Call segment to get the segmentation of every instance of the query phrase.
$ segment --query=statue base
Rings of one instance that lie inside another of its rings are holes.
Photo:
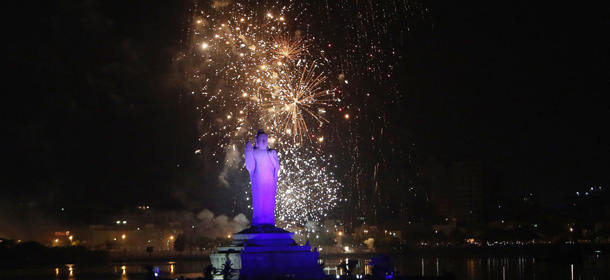
[[[275,279],[279,278],[300,279],[324,279],[323,269],[318,265],[319,255],[317,251],[311,251],[310,245],[297,245],[293,238],[294,233],[289,232],[271,225],[253,226],[234,235],[234,239],[230,246],[218,248],[218,251],[210,255],[212,266],[221,271],[228,258],[230,260],[231,266],[235,270],[232,279]],[[214,279],[223,279],[223,275],[216,275]]]

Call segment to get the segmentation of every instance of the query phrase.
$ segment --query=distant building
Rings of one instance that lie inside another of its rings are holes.
[[[83,237],[92,248],[112,250],[138,251],[143,252],[148,247],[154,247],[155,250],[173,250],[173,242],[178,235],[183,233],[182,228],[155,228],[152,224],[148,224],[143,227],[127,227],[100,225],[90,225],[88,232]]]
[[[481,161],[473,160],[471,161],[460,161],[449,164],[433,161],[424,165],[419,166],[417,175],[419,183],[423,188],[427,194],[429,199],[435,206],[438,213],[442,216],[446,217],[448,221],[454,221],[460,224],[470,224],[482,222],[484,191],[482,168]]]
[[[364,224],[354,228],[354,232],[356,236],[362,236],[366,238],[373,236],[378,230],[378,228],[376,225],[372,225],[364,223]]]
[[[436,162],[432,162],[419,167],[417,176],[421,185],[427,194],[429,199],[435,206],[438,213],[442,216],[450,218],[455,218],[454,203],[451,198],[454,196],[453,191],[453,187],[451,177],[451,170],[449,166]]]
[[[454,209],[455,217],[458,223],[465,223],[467,224],[478,223],[482,221],[483,205],[484,193],[482,179],[482,167],[480,161],[463,161],[452,163],[452,169]]]
[[[324,222],[324,228],[330,232],[334,232],[332,233],[339,232],[345,232],[345,229],[343,221],[338,219],[329,219]]]

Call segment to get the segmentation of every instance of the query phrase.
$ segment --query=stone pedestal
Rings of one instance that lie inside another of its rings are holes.
[[[218,251],[210,256],[213,266],[220,270],[228,257],[235,272],[232,279],[245,279],[249,280],[268,279],[268,280],[281,278],[290,279],[324,279],[323,269],[318,265],[319,252],[312,252],[309,245],[298,246],[292,238],[294,233],[270,226],[252,227],[234,235],[234,240],[230,246],[218,248]],[[214,279],[222,279],[221,274]]]

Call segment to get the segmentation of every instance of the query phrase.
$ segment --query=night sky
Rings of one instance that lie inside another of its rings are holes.
[[[172,60],[181,47],[188,16],[189,1],[66,1],[25,2],[10,10],[3,24],[2,60],[4,67],[2,114],[2,158],[4,163],[0,201],[2,216],[30,207],[52,214],[61,208],[85,219],[106,218],[126,207],[148,204],[169,209],[215,206],[211,197],[222,193],[199,175],[206,163],[194,155],[199,135],[195,111],[185,98]],[[416,145],[414,152],[419,162],[436,156],[448,160],[482,159],[485,176],[484,183],[492,198],[516,196],[531,192],[548,199],[549,204],[566,193],[592,186],[609,186],[610,152],[608,85],[609,46],[604,40],[610,32],[604,9],[590,4],[573,3],[546,5],[529,1],[419,1],[429,15],[405,31],[405,39],[399,50],[402,57],[394,73],[401,96],[401,126],[412,139],[395,145]]]
[[[458,158],[478,158],[483,160],[487,188],[520,195],[530,191],[538,194],[542,199],[569,191],[595,186],[607,186],[610,150],[607,145],[610,135],[607,130],[609,126],[608,100],[604,93],[608,88],[607,76],[608,72],[608,45],[602,38],[610,26],[602,15],[603,9],[582,4],[552,5],[517,2],[495,4],[482,1],[460,1],[449,3],[439,1],[430,3],[435,30],[414,35],[413,44],[406,47],[408,55],[403,64],[410,84],[404,87],[407,97],[405,101],[411,110],[407,113],[421,145],[427,147],[423,154],[436,153]]]

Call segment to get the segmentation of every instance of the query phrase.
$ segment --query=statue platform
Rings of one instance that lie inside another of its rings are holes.
[[[221,270],[228,257],[235,272],[232,279],[320,279],[325,277],[322,268],[318,265],[319,253],[311,250],[311,245],[298,245],[292,237],[295,234],[270,225],[259,227],[253,226],[234,235],[234,239],[230,246],[218,248],[217,252],[210,255],[213,267]],[[222,275],[217,275],[214,279],[222,279]]]

